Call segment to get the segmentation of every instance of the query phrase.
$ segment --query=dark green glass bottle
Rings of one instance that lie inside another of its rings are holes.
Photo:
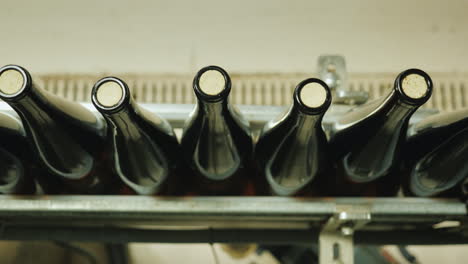
[[[334,195],[347,196],[395,196],[400,186],[400,176],[394,172],[400,167],[403,148],[406,142],[406,136],[409,120],[415,111],[430,98],[432,91],[432,82],[430,77],[423,71],[416,69],[410,69],[401,73],[396,79],[393,88],[387,96],[357,107],[341,117],[334,125],[332,135],[330,139],[330,146],[334,155],[335,165],[335,180],[331,182],[329,187]]]
[[[269,194],[283,196],[306,195],[317,195],[321,186],[316,185],[316,178],[323,174],[328,167],[329,162],[327,140],[322,127],[322,119],[331,102],[331,95],[328,87],[322,80],[311,78],[300,82],[294,92],[293,103],[288,112],[278,118],[266,124],[255,147],[255,160],[259,169],[262,180],[257,183],[261,193],[267,192]]]
[[[200,70],[196,75],[193,82],[194,91],[197,98],[195,109],[186,123],[182,136],[181,145],[185,161],[191,170],[187,173],[189,185],[189,192],[202,195],[239,195],[245,193],[248,184],[253,146],[249,124],[229,101],[229,96],[231,89],[231,80],[226,71],[216,66],[209,66]]]
[[[466,160],[468,156],[468,110],[464,109],[458,111],[438,114],[427,118],[421,121],[410,128],[410,135],[404,153],[404,165],[402,170],[403,176],[403,188],[405,195],[409,196],[432,197],[436,196],[441,197],[463,197],[465,193],[463,182],[468,176],[468,164]]]
[[[180,151],[177,139],[170,124],[165,120],[139,106],[132,98],[130,90],[125,82],[115,77],[106,77],[96,83],[92,92],[92,101],[97,110],[102,114],[107,122],[110,131],[109,136],[111,143],[112,162],[115,172],[125,184],[134,192],[143,195],[166,194],[175,192],[176,171],[182,157]]]
[[[0,113],[0,194],[35,194],[36,190],[36,186],[34,177],[34,173],[39,173],[34,170],[34,160],[31,154],[30,148],[26,138],[26,134],[21,123],[17,118],[5,113]]]
[[[39,164],[46,174],[48,187],[46,189],[52,192],[62,193],[93,194],[110,193],[115,186],[111,176],[106,169],[104,147],[106,132],[105,122],[81,105],[50,93],[36,85],[28,71],[17,65],[8,65],[0,68],[0,98],[9,104],[18,114],[23,122],[26,133]]]

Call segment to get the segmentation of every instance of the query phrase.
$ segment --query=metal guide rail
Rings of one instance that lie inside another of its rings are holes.
[[[269,244],[288,243],[317,243],[320,230],[325,231],[356,232],[355,243],[376,244],[455,244],[468,243],[467,228],[468,215],[466,206],[461,201],[451,199],[397,198],[296,198],[274,197],[158,197],[136,196],[14,196],[2,195],[0,199],[0,239],[7,240],[49,240],[139,242],[189,242],[193,243],[214,242],[253,242]],[[444,222],[450,226],[444,228]]]

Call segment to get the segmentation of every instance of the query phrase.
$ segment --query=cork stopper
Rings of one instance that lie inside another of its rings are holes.
[[[424,97],[428,91],[429,88],[426,80],[423,76],[418,74],[413,73],[408,75],[402,80],[402,85],[401,87],[406,96],[407,96],[413,99],[419,99]]]
[[[216,70],[210,70],[206,71],[200,76],[198,85],[200,89],[203,93],[207,95],[214,96],[219,94],[225,89],[226,85],[226,81],[222,73]]]
[[[300,91],[299,96],[301,101],[306,107],[313,108],[317,108],[321,106],[326,102],[327,96],[327,91],[325,87],[319,83],[317,82],[312,82],[305,85],[304,85]]]
[[[105,107],[113,107],[119,104],[123,98],[124,94],[124,88],[118,83],[114,81],[108,81],[101,84],[101,85],[96,88],[96,94],[95,98],[97,103]]]
[[[0,73],[0,92],[6,95],[14,95],[18,93],[23,89],[25,80],[23,74],[19,71],[15,69],[9,69]]]

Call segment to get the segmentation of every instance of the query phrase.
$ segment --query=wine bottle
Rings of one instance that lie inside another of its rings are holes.
[[[398,192],[400,185],[400,175],[393,175],[401,160],[402,148],[405,144],[409,119],[416,110],[430,98],[432,91],[432,80],[426,73],[418,69],[410,69],[401,73],[396,79],[393,88],[390,93],[386,96],[355,108],[341,117],[334,125],[332,130],[334,132],[330,139],[330,144],[335,162],[335,181],[330,182],[333,194],[348,196],[393,196]]]
[[[461,197],[464,201],[468,203],[468,177],[466,177],[463,182],[462,182],[460,186],[461,188]]]
[[[0,194],[34,194],[36,191],[36,186],[33,173],[34,161],[30,154],[31,154],[24,129],[20,121],[16,118],[5,113],[0,113]],[[4,86],[0,78],[0,87]]]
[[[7,102],[19,115],[24,125],[27,136],[42,168],[48,173],[47,182],[49,192],[88,194],[107,193],[116,185],[112,183],[110,175],[105,169],[105,156],[103,150],[105,143],[106,127],[103,121],[78,103],[72,102],[43,90],[34,83],[29,72],[20,66],[8,65],[0,68],[0,98]]]
[[[433,197],[433,196],[446,197],[461,197],[465,195],[463,181],[468,177],[468,166],[466,163],[466,157],[468,157],[468,109],[462,109],[462,110],[434,115],[427,118],[414,125],[410,129],[410,133],[405,149],[404,163],[402,171],[403,179],[403,188],[405,195],[410,196]]]
[[[168,182],[174,182],[178,161],[180,157],[180,152],[178,142],[174,132],[169,123],[165,120],[139,106],[134,101],[130,94],[130,90],[125,82],[115,77],[107,77],[98,81],[95,85],[92,92],[92,101],[97,110],[103,115],[110,130],[112,161],[115,172],[126,185],[134,192],[141,195],[164,194],[169,193]]]
[[[293,99],[293,104],[285,114],[265,125],[255,147],[255,159],[260,170],[260,174],[266,184],[256,184],[260,186],[267,186],[267,190],[260,190],[261,193],[268,192],[274,195],[287,196],[320,194],[313,184],[315,179],[325,171],[329,162],[327,140],[322,127],[322,120],[324,115],[331,103],[331,95],[328,86],[319,79],[311,78],[300,82],[295,89]]]
[[[196,75],[193,82],[194,91],[197,99],[197,103],[194,110],[184,128],[181,143],[184,158],[191,170],[191,191],[204,195],[229,194],[234,195],[244,193],[248,180],[247,175],[249,171],[248,167],[251,161],[253,146],[249,124],[235,107],[228,102],[229,95],[231,88],[231,80],[226,71],[216,66],[209,66],[200,70]]]

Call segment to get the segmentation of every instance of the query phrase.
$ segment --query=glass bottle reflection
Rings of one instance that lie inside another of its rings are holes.
[[[195,77],[193,84],[197,102],[196,106],[184,128],[181,144],[185,159],[190,168],[191,191],[200,194],[241,194],[248,185],[247,173],[251,158],[253,148],[249,125],[236,108],[228,102],[231,86],[230,76],[222,68],[215,66],[209,66],[200,70]]]
[[[288,112],[277,119],[266,124],[255,147],[255,160],[257,161],[261,176],[266,183],[267,189],[259,192],[267,192],[271,194],[285,196],[318,194],[318,186],[313,186],[317,183],[316,178],[325,171],[329,162],[327,140],[322,127],[323,116],[329,107],[331,102],[330,90],[326,84],[318,79],[310,78],[299,83],[294,92],[293,103]],[[259,183],[260,187],[266,185]]]
[[[36,191],[36,186],[33,172],[34,170],[34,160],[31,154],[29,146],[26,139],[26,134],[20,121],[14,117],[4,113],[0,113],[0,194],[34,194]]]
[[[105,124],[102,120],[79,104],[54,95],[38,87],[33,81],[30,74],[24,68],[14,65],[8,65],[0,68],[0,80],[3,84],[0,88],[0,98],[7,102],[19,115],[24,125],[27,136],[31,143],[41,166],[48,174],[48,189],[53,192],[66,193],[108,193],[114,187],[105,168],[105,154],[103,150],[106,129]]]
[[[103,115],[108,124],[110,130],[111,148],[113,168],[122,181],[135,193],[145,195],[173,193],[167,188],[175,183],[175,173],[180,157],[179,146],[173,130],[167,121],[137,105],[131,96],[130,91],[126,83],[116,77],[107,77],[97,82],[93,89],[92,96],[92,101],[95,106]]]
[[[405,194],[409,196],[419,196],[426,197],[431,196],[454,197],[464,197],[462,181],[468,177],[468,166],[466,163],[466,157],[468,157],[468,109],[463,109],[458,111],[434,115],[425,119],[411,127],[410,134],[405,150],[405,161],[402,172],[404,176],[403,183],[403,189]]]
[[[406,140],[406,135],[409,119],[416,110],[430,98],[432,91],[432,81],[426,73],[417,69],[411,69],[403,72],[396,78],[394,86],[390,93],[386,96],[364,105],[355,108],[340,118],[334,125],[334,132],[329,141],[334,154],[335,166],[335,181],[331,182],[329,187],[333,194],[347,196],[394,196],[400,188],[400,177],[394,173],[401,160],[401,152]]]

